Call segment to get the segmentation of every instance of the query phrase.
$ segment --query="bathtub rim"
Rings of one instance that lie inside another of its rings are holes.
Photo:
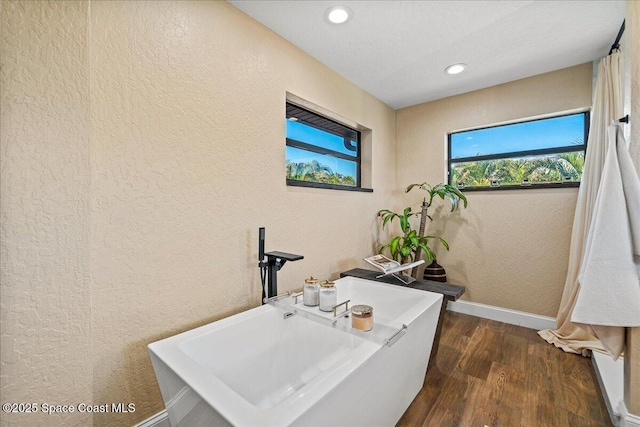
[[[420,315],[425,310],[433,304],[442,303],[443,299],[442,294],[421,290],[399,285],[396,285],[359,278],[351,276],[347,276],[334,281],[337,287],[344,283],[352,283],[361,284],[365,286],[376,286],[402,292],[416,295],[419,299],[418,301],[399,316],[393,319],[387,319],[396,324],[404,324],[408,325]],[[376,311],[374,306],[374,321],[376,317]]]

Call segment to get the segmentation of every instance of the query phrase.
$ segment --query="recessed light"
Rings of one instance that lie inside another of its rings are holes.
[[[298,118],[294,117],[289,117],[288,120],[293,122],[297,122],[298,120]]]
[[[337,24],[341,24],[347,22],[351,18],[353,14],[351,10],[347,7],[343,6],[334,6],[327,9],[325,13],[325,19],[332,23]]]
[[[459,63],[448,66],[445,70],[446,73],[451,75],[458,74],[465,70],[467,66],[466,64],[462,63]]]

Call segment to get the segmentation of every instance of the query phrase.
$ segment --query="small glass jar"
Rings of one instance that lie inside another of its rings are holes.
[[[303,304],[307,306],[318,306],[319,302],[319,289],[320,287],[317,279],[311,277],[305,280],[305,283],[303,289]]]
[[[352,328],[360,330],[365,332],[372,330],[373,326],[373,307],[366,305],[356,305],[351,308],[352,320]]]
[[[326,280],[320,284],[319,297],[319,309],[322,311],[330,312],[337,303],[337,290],[334,282]]]

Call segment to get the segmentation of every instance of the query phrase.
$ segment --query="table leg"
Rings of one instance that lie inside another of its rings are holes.
[[[435,365],[435,361],[437,356],[442,328],[443,321],[444,315],[446,311],[448,300],[443,298],[437,326],[433,344],[430,356],[428,365],[428,369]]]

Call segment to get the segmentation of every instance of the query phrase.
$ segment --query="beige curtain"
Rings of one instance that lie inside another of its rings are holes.
[[[557,329],[538,331],[539,335],[548,342],[568,352],[581,354],[586,357],[591,349],[607,353],[599,340],[593,336],[593,332],[588,326],[580,327],[570,321],[580,287],[578,279],[588,233],[591,223],[596,197],[601,180],[607,144],[607,127],[622,116],[623,104],[621,85],[620,53],[616,52],[600,60],[598,71],[593,106],[591,112],[589,136],[584,169],[574,216],[569,256],[569,261],[566,281],[557,318]]]

